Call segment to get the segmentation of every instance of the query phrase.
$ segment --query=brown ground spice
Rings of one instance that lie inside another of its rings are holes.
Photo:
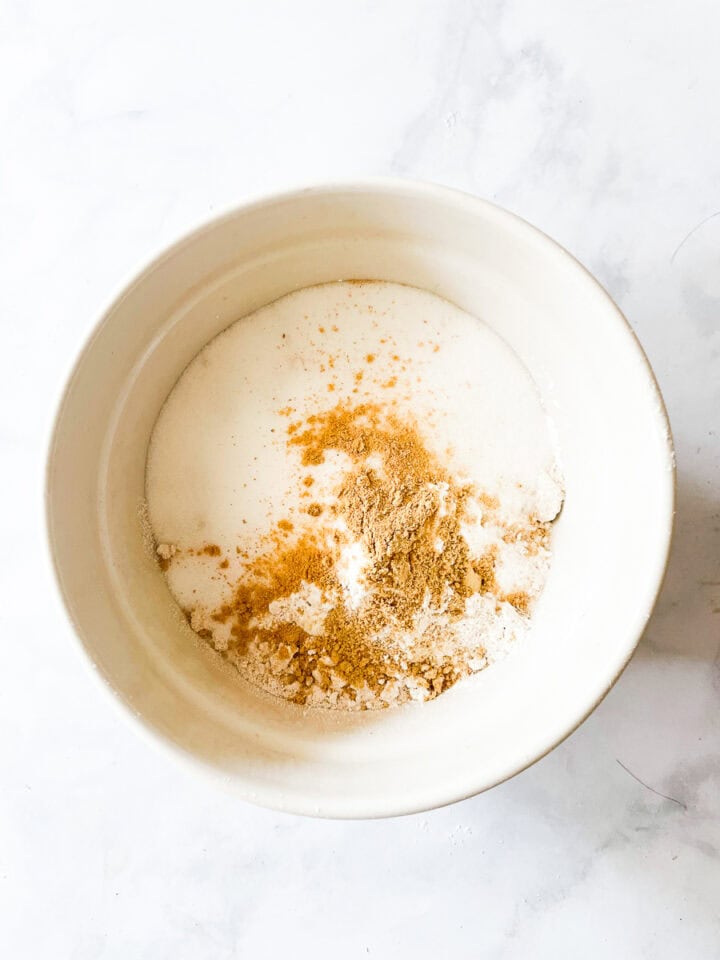
[[[524,594],[499,598],[495,576],[496,549],[472,561],[460,527],[471,488],[456,482],[434,454],[427,449],[415,424],[371,403],[352,405],[342,402],[331,409],[288,425],[288,446],[297,450],[305,467],[322,464],[329,450],[346,454],[350,464],[329,507],[314,502],[306,509],[315,525],[296,531],[293,543],[286,542],[293,525],[281,519],[268,539],[273,546],[247,563],[231,602],[212,615],[215,622],[230,624],[230,642],[225,655],[238,662],[253,644],[262,654],[267,668],[291,700],[305,704],[314,688],[352,700],[369,692],[382,703],[404,698],[401,683],[411,677],[427,699],[438,695],[470,671],[465,660],[438,652],[436,627],[429,627],[412,655],[396,638],[414,629],[419,614],[428,606],[455,619],[463,614],[465,599],[474,592],[489,593],[526,613],[530,601]],[[321,636],[312,635],[296,624],[274,620],[267,626],[270,603],[301,591],[303,584],[313,584],[332,605],[325,618]],[[345,601],[336,566],[343,543],[361,541],[370,560],[364,576],[368,591],[357,609],[350,608]],[[321,515],[343,519],[347,534],[318,519]],[[485,508],[496,509],[497,500],[480,496]],[[313,484],[309,474],[301,482],[306,489]],[[480,646],[473,655],[484,656]]]

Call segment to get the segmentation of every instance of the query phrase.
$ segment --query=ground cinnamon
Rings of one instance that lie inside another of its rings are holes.
[[[231,601],[213,614],[213,621],[230,626],[225,656],[238,663],[245,657],[283,689],[283,695],[299,703],[343,700],[375,705],[437,696],[471,670],[470,661],[482,662],[484,654],[480,637],[474,647],[454,651],[448,647],[448,625],[462,617],[468,596],[483,593],[508,602],[523,614],[529,610],[529,596],[518,593],[501,597],[495,577],[496,549],[472,559],[461,529],[472,488],[456,480],[424,443],[417,425],[374,403],[354,404],[342,403],[289,425],[287,446],[298,451],[303,467],[322,465],[329,450],[346,455],[347,465],[329,508],[314,502],[306,509],[315,526],[295,531],[295,540],[286,543],[294,524],[284,519],[275,524],[282,537],[270,533],[268,549],[247,562]],[[363,576],[365,593],[357,604],[349,598],[339,570],[343,546],[359,544],[366,559]],[[306,617],[310,595],[323,606],[321,621],[311,624]],[[295,617],[278,614],[278,604],[286,604],[296,603]],[[480,495],[479,500],[488,511],[498,508],[496,499]],[[310,473],[300,482],[307,489],[314,483]]]

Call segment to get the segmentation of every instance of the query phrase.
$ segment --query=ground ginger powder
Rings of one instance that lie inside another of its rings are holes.
[[[369,708],[436,697],[464,676],[487,664],[481,634],[459,636],[454,626],[463,622],[468,598],[480,597],[496,611],[526,616],[533,598],[521,590],[503,596],[495,580],[496,548],[472,557],[461,529],[473,488],[456,480],[424,443],[417,425],[376,403],[340,404],[288,426],[287,446],[298,453],[304,468],[323,464],[330,450],[343,455],[346,465],[330,505],[310,504],[305,527],[282,518],[267,536],[267,548],[247,561],[229,602],[210,614],[211,627],[200,628],[188,610],[189,621],[203,637],[213,639],[213,625],[224,625],[226,636],[221,652],[249,679],[299,704]],[[350,545],[364,557],[361,599],[350,595],[341,577],[342,551]],[[508,534],[514,542],[526,538],[528,550],[547,536],[546,524],[530,523],[525,527],[515,524]],[[489,514],[499,506],[493,498],[480,494],[479,500]],[[320,608],[322,616],[310,622],[309,610]],[[314,484],[310,474],[301,483],[306,490]]]

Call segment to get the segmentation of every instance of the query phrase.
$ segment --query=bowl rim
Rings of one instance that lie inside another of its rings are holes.
[[[201,219],[176,240],[128,270],[80,340],[81,345],[61,382],[48,431],[43,487],[45,560],[51,571],[55,599],[70,625],[76,649],[98,688],[102,689],[124,720],[149,743],[208,780],[232,785],[233,792],[245,801],[276,811],[330,819],[378,819],[424,812],[467,799],[502,783],[537,763],[573,734],[603,701],[622,675],[643,635],[661,591],[667,571],[672,542],[677,492],[677,477],[674,444],[667,409],[655,374],[637,335],[623,313],[596,277],[567,249],[537,227],[511,211],[467,191],[429,181],[405,177],[373,176],[357,178],[317,181],[281,190],[260,191],[210,217]],[[655,583],[623,654],[607,684],[586,707],[569,719],[561,735],[552,734],[541,751],[530,759],[512,762],[489,782],[478,775],[471,785],[450,791],[436,788],[426,791],[422,798],[402,803],[397,797],[382,803],[351,799],[335,805],[332,800],[315,800],[306,793],[289,795],[280,788],[256,783],[241,774],[223,772],[168,736],[142,717],[95,660],[66,601],[62,573],[55,550],[51,496],[51,483],[59,422],[73,381],[100,330],[121,301],[155,269],[204,234],[243,213],[307,197],[369,192],[452,203],[509,227],[550,254],[558,255],[588,280],[625,337],[628,347],[633,350],[655,401],[658,427],[665,438],[667,516],[664,523],[664,541],[659,548],[652,573]]]

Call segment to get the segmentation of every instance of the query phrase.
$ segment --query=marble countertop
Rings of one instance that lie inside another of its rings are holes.
[[[720,6],[713,0],[549,0],[413,0],[349,2],[275,0],[189,4],[127,0],[121,4],[6,0],[0,12],[0,315],[3,332],[0,420],[4,501],[0,571],[4,652],[0,693],[0,956],[18,958],[275,958],[279,957],[468,958],[720,958],[720,220]],[[148,748],[91,683],[55,604],[48,601],[43,560],[42,473],[51,415],[65,372],[109,294],[151,254],[203,219],[250,195],[303,182],[365,174],[405,175],[435,180],[483,195],[529,219],[574,252],[603,282],[628,316],[654,366],[669,409],[677,445],[679,492],[676,536],[668,577],[656,612],[628,670],[602,705],[568,741],[525,773],[484,795],[429,814],[376,822],[318,822],[248,807]]]

